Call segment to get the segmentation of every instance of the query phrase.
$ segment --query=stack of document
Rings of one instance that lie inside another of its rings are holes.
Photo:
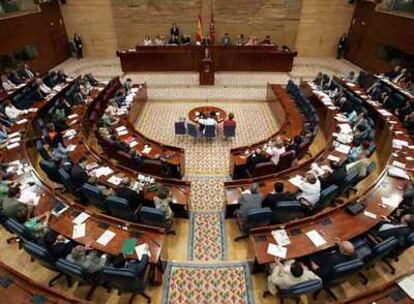
[[[72,222],[76,225],[79,225],[85,222],[90,216],[90,215],[84,212],[83,212],[77,216]]]
[[[152,148],[151,147],[146,145],[142,151],[142,153],[143,153],[147,154],[151,152]]]
[[[393,139],[392,144],[393,144],[393,148],[400,149],[402,149],[404,147],[408,147],[408,142],[403,140]]]
[[[117,176],[114,175],[110,177],[107,181],[117,186],[120,184],[121,184],[121,183],[123,179]]]
[[[311,166],[311,170],[317,177],[321,176],[325,174],[325,171],[320,167],[319,166],[317,163],[312,163]]]
[[[294,186],[299,187],[304,183],[303,177],[298,175],[294,177],[289,179],[289,182],[294,185]]]
[[[335,162],[339,162],[340,160],[340,158],[333,155],[330,155],[326,158],[329,160]]]
[[[275,240],[279,246],[286,246],[291,244],[291,241],[286,231],[287,230],[281,229],[279,230],[273,230],[271,233]]]
[[[398,199],[399,198],[382,197],[381,200],[383,205],[384,205],[391,208],[392,209],[397,208],[400,202]]]
[[[278,257],[283,259],[286,258],[287,254],[287,248],[280,246],[275,244],[269,243],[267,251],[268,254],[271,255]]]
[[[81,223],[83,224],[75,225],[74,224],[73,229],[72,238],[74,239],[84,237],[86,234],[86,223]]]
[[[96,242],[104,246],[105,246],[114,238],[116,234],[113,232],[109,230],[106,230],[97,240]]]
[[[410,178],[406,171],[403,169],[393,166],[389,166],[388,171],[388,175],[394,177],[400,178],[408,180],[410,180]]]
[[[339,144],[335,149],[335,151],[342,153],[346,155],[348,155],[351,148],[350,146],[343,144]]]
[[[94,172],[94,175],[98,178],[102,176],[107,176],[113,173],[113,170],[111,168],[107,167],[101,167],[97,168]]]
[[[326,240],[323,238],[319,232],[315,230],[312,230],[308,232],[307,231],[306,235],[316,247],[319,247],[325,244],[326,244]]]

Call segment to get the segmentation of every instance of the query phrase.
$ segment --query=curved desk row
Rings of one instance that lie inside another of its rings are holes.
[[[369,217],[364,212],[352,215],[346,211],[346,207],[351,201],[346,202],[336,207],[328,209],[314,216],[284,225],[267,226],[258,228],[251,232],[250,239],[255,256],[256,263],[260,265],[274,262],[274,257],[267,253],[268,243],[276,243],[271,234],[272,230],[285,228],[292,242],[288,247],[286,259],[303,257],[334,246],[336,237],[342,240],[349,240],[365,233],[381,221],[381,217],[390,215],[398,206],[402,199],[403,192],[408,180],[392,177],[388,175],[387,165],[389,165],[395,160],[405,164],[410,169],[411,165],[406,158],[414,155],[414,151],[408,147],[404,147],[400,150],[393,148],[393,139],[402,140],[411,143],[410,138],[395,117],[385,116],[378,112],[379,109],[373,109],[370,104],[366,102],[365,106],[371,111],[376,111],[377,145],[377,152],[382,172],[375,182],[367,188],[357,200],[366,206],[365,210],[375,214],[375,218]],[[316,247],[305,234],[313,230],[318,231],[326,241],[324,245]],[[389,204],[385,204],[383,198],[385,198]],[[393,125],[387,122],[392,119]]]

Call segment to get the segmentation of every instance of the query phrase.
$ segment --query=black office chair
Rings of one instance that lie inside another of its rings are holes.
[[[175,235],[175,230],[172,229],[173,224],[173,220],[169,221],[165,220],[165,216],[163,211],[159,209],[147,207],[146,208],[145,206],[140,209],[139,214],[140,221],[144,224],[165,228],[167,233]]]
[[[225,139],[234,138],[235,136],[235,134],[236,126],[231,125],[229,126],[224,126],[223,130],[223,134],[225,138]]]
[[[87,202],[98,208],[102,210],[107,211],[106,204],[104,203],[105,199],[105,195],[103,194],[101,189],[99,187],[86,183],[82,185],[82,193]]]
[[[101,280],[105,286],[118,290],[118,295],[122,292],[132,293],[129,303],[132,303],[136,294],[142,295],[147,301],[147,303],[151,303],[151,299],[145,292],[146,286],[145,279],[139,277],[132,271],[128,269],[124,268],[116,268],[108,266],[103,269],[101,275]]]
[[[7,239],[6,242],[9,244],[23,240],[30,240],[30,235],[24,225],[11,218],[6,218],[2,223],[3,227],[9,232],[14,235],[14,236]],[[23,248],[22,247],[22,242],[19,242],[19,249]]]
[[[371,254],[365,257],[364,260],[366,268],[373,268],[376,262],[381,261],[389,267],[391,274],[395,275],[395,269],[392,265],[387,259],[387,258],[393,251],[397,249],[398,245],[398,239],[395,237],[389,237],[371,248]]]
[[[235,238],[234,241],[237,241],[241,239],[247,238],[251,229],[270,224],[270,223],[272,219],[272,211],[270,208],[266,207],[262,208],[252,209],[247,212],[246,219],[244,223],[240,221],[240,220],[239,216],[237,219],[237,223],[239,227],[242,232],[242,235]]]
[[[208,139],[214,139],[216,136],[216,125],[207,125],[205,128],[204,133],[204,137]]]
[[[175,122],[175,135],[182,136],[187,134],[187,131],[185,126],[185,122],[183,121],[177,121],[179,122]]]
[[[359,181],[359,177],[357,172],[353,170],[349,171],[351,172],[348,172],[342,187],[340,195],[344,195],[348,197],[349,197],[351,192],[356,192],[356,190],[354,187],[358,182]]]
[[[278,289],[278,294],[280,301],[278,303],[283,304],[285,299],[294,299],[296,303],[301,303],[300,296],[305,295],[317,292],[317,291],[322,290],[321,289],[323,285],[321,280],[314,279],[307,281],[303,282],[293,285],[287,289]],[[266,293],[265,294],[264,292],[263,297],[265,297]]]
[[[91,287],[86,297],[88,301],[92,298],[94,290],[96,289],[98,280],[96,280],[97,274],[90,274],[85,271],[82,267],[75,263],[73,263],[65,259],[59,259],[56,263],[56,268],[61,274],[66,276],[68,283],[68,287],[71,287],[72,283],[72,279],[82,284],[91,284]]]
[[[77,187],[73,181],[71,177],[68,172],[65,171],[65,169],[61,168],[58,170],[62,183],[67,191],[74,194],[79,194],[81,190],[81,187]]]
[[[316,212],[319,210],[321,210],[326,207],[329,206],[336,197],[338,194],[340,190],[338,186],[336,185],[332,185],[320,192],[320,198],[318,202],[316,203],[312,209],[312,212]]]
[[[298,201],[283,201],[277,203],[273,211],[272,218],[272,223],[283,223],[288,222],[292,220],[304,217],[306,214],[306,210],[302,204]]]
[[[58,171],[58,167],[55,162],[42,159],[39,164],[40,168],[45,172],[48,178],[52,181],[56,183],[62,183],[61,178],[60,180],[60,175]]]
[[[44,149],[44,144],[43,140],[39,139],[35,141],[36,148],[43,160],[50,161],[51,159],[50,155],[49,154],[45,148]]]
[[[111,215],[112,216],[121,219],[133,222],[137,222],[139,218],[138,215],[138,210],[132,210],[127,200],[123,198],[115,196],[111,196],[107,197],[104,203],[106,207]]]
[[[188,123],[187,126],[188,135],[189,135],[195,139],[193,140],[197,140],[201,138],[201,135],[199,131],[196,126],[196,125]]]
[[[28,241],[24,241],[23,243],[23,247],[26,252],[31,256],[32,261],[36,260],[38,262],[44,267],[52,271],[57,272],[56,263],[55,259],[50,255],[47,249],[33,242]],[[59,272],[56,276],[51,279],[48,283],[49,286],[53,286],[54,282],[56,282],[59,278],[63,276],[63,274]]]

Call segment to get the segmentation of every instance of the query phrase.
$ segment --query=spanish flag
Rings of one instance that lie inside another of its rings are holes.
[[[197,24],[196,41],[200,42],[200,44],[204,36],[203,34],[202,21],[201,15],[199,15]]]

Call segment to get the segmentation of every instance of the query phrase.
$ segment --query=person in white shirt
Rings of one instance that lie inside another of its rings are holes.
[[[2,87],[7,91],[9,91],[15,89],[16,87],[7,77],[6,75],[2,75],[1,78]]]
[[[50,88],[45,84],[44,83],[42,79],[41,78],[37,78],[39,79],[36,79],[36,83],[41,92],[47,95],[51,92],[51,88]]]
[[[307,206],[312,207],[318,202],[320,198],[321,184],[318,178],[311,172],[307,172],[305,175],[304,182],[301,184],[297,186],[301,191],[302,192],[297,195],[297,199],[304,205]]]
[[[6,101],[5,108],[4,107],[5,113],[9,119],[14,120],[16,120],[18,116],[25,114],[27,112],[18,109],[13,106],[10,101]]]
[[[283,141],[279,138],[277,138],[274,144],[271,142],[266,150],[267,154],[271,156],[271,158],[270,160],[276,165],[279,163],[280,155],[286,152]]]
[[[147,34],[145,37],[144,42],[143,40],[143,45],[146,46],[151,46],[153,43],[149,35]]]
[[[154,40],[154,45],[158,46],[162,46],[165,45],[165,40],[163,35],[157,34],[155,39]]]

